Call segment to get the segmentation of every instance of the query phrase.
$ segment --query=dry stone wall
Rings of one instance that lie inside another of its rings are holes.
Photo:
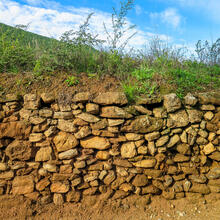
[[[8,194],[23,195],[44,204],[53,201],[56,205],[65,202],[79,202],[82,197],[90,195],[100,195],[102,199],[118,199],[123,198],[133,193],[141,195],[151,195],[160,194],[167,199],[172,199],[199,194],[220,193],[220,99],[218,94],[199,94],[195,96],[188,94],[182,102],[175,94],[168,94],[163,97],[145,98],[139,99],[135,105],[129,105],[126,96],[119,92],[109,92],[94,96],[88,92],[84,92],[73,95],[61,96],[57,99],[52,93],[44,93],[40,95],[32,94],[27,94],[20,99],[14,95],[7,95],[0,103],[0,194]]]

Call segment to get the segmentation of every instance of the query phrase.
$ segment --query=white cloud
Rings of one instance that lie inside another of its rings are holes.
[[[198,12],[202,14],[205,14],[206,18],[210,18],[214,21],[218,23],[220,23],[220,0],[159,0],[157,1],[167,2],[165,3],[170,2],[183,8],[189,9],[193,9],[193,10]]]
[[[141,9],[140,5],[135,5],[135,11],[137,15],[140,15],[142,12],[142,7]]]
[[[167,9],[159,13],[150,13],[150,17],[153,19],[160,19],[161,21],[162,22],[172,26],[172,27],[176,28],[180,26],[182,18],[181,16],[175,8],[167,8]]]
[[[84,22],[90,12],[95,12],[90,21],[90,25],[91,29],[94,32],[99,34],[99,38],[103,39],[107,39],[106,33],[104,31],[103,23],[104,21],[110,32],[112,31],[111,26],[111,14],[96,10],[88,8],[80,8],[70,7],[64,8],[59,5],[56,6],[56,8],[51,9],[45,6],[47,4],[48,4],[47,0],[42,0],[38,1],[32,0],[26,0],[27,4],[20,4],[14,1],[6,0],[2,0],[0,3],[0,22],[13,26],[19,24],[29,24],[29,31],[40,34],[46,36],[53,37],[57,39],[66,31],[71,29],[75,30]],[[136,48],[141,48],[145,44],[146,44],[150,37],[156,36],[155,34],[150,32],[145,32],[137,28],[132,31],[137,31],[137,34],[129,41],[129,45]],[[165,40],[171,40],[171,38],[165,35],[157,35],[160,39]],[[131,31],[124,35],[123,40],[130,36]],[[128,26],[133,24],[127,20]],[[45,4],[44,7],[40,7],[41,4]]]

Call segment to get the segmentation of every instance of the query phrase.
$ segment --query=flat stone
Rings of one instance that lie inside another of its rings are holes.
[[[214,145],[210,142],[210,143],[204,146],[203,151],[205,154],[206,155],[213,153],[216,149]]]
[[[215,110],[215,106],[213,105],[202,105],[200,108],[201,110],[206,111],[214,111]]]
[[[220,96],[218,92],[209,92],[207,93],[200,93],[198,94],[199,102],[202,104],[207,104],[220,105]]]
[[[175,134],[175,135],[171,137],[167,145],[167,148],[171,148],[177,144],[180,140],[180,138],[178,134]]]
[[[80,140],[80,143],[83,148],[88,148],[102,150],[108,149],[111,145],[107,139],[102,137],[94,136],[90,137],[88,137],[82,140]]]
[[[160,133],[158,132],[151,132],[153,133],[149,133],[145,135],[145,139],[149,142],[153,141],[159,138],[160,137]]]
[[[210,111],[209,111],[205,113],[204,118],[204,119],[209,121],[212,120],[213,116],[214,118],[214,114]]]
[[[185,110],[179,110],[178,112],[174,113],[170,113],[167,121],[167,127],[171,128],[180,127],[184,127],[188,125],[189,121],[188,115],[187,114]]]
[[[167,135],[160,137],[156,142],[156,147],[160,147],[165,145],[169,140],[169,136]]]
[[[125,94],[121,92],[105,92],[107,93],[102,93],[96,97],[93,101],[95,103],[103,105],[124,105],[128,103],[128,101]]]
[[[167,112],[164,107],[157,107],[159,108],[154,108],[153,111],[154,117],[159,118],[167,118]]]
[[[81,119],[85,121],[90,123],[94,123],[100,121],[100,118],[97,117],[91,114],[87,113],[82,113],[76,116],[76,117]]]
[[[42,123],[46,121],[46,118],[39,117],[35,116],[31,117],[30,116],[29,120],[31,124],[37,125]]]
[[[5,153],[10,159],[11,160],[29,160],[31,158],[32,152],[31,143],[29,141],[15,140],[13,142],[8,145],[5,151]]]
[[[128,142],[123,144],[122,143],[121,150],[121,154],[122,158],[131,158],[135,156],[137,152],[136,153],[136,148],[134,142]]]
[[[186,156],[182,154],[176,154],[173,159],[174,162],[186,162],[190,160],[190,157],[188,156]]]
[[[67,193],[66,197],[66,201],[69,202],[76,202],[76,203],[80,201],[81,195],[82,194],[78,191],[71,191]]]
[[[188,93],[184,98],[185,104],[188,105],[192,106],[196,105],[196,104],[198,101],[199,100],[190,93]]]
[[[142,174],[137,174],[139,175],[136,175],[132,182],[133,185],[137,187],[144,186],[146,186],[148,183],[148,179],[146,175]]]
[[[182,144],[178,144],[176,148],[177,151],[181,154],[190,155],[191,153],[190,145],[185,143],[180,143]]]
[[[8,167],[6,163],[0,162],[0,171],[5,171],[9,168]]]
[[[189,118],[189,122],[192,123],[197,123],[202,121],[203,113],[201,111],[194,109],[188,109],[187,111]]]
[[[206,184],[202,184],[194,183],[193,185],[192,183],[191,189],[190,187],[189,192],[198,193],[204,194],[208,194],[210,193],[210,189]]]
[[[55,101],[55,97],[54,93],[50,92],[46,92],[41,94],[41,99],[42,99],[44,103],[49,104]]]
[[[40,117],[51,118],[53,115],[53,111],[51,109],[43,108],[45,109],[40,109],[39,111],[39,115]]]
[[[73,117],[73,116],[72,112],[54,112],[54,117],[53,115],[54,119],[65,119],[66,120],[74,118]]]
[[[80,129],[77,133],[74,134],[77,139],[81,139],[86,137],[90,135],[92,133],[90,127],[89,126],[85,126],[81,128]]]
[[[43,178],[45,179],[41,179],[37,184],[36,182],[36,189],[39,191],[43,191],[46,187],[50,185],[50,182],[48,178]]]
[[[96,158],[99,160],[108,160],[110,157],[110,155],[108,151],[98,151],[96,155]]]
[[[74,135],[64,132],[60,131],[62,132],[60,132],[54,137],[53,141],[56,147],[58,152],[60,152],[68,150],[76,147],[79,143],[77,139],[76,139]]]
[[[40,98],[35,94],[27,94],[25,95],[24,96],[24,108],[26,109],[35,110],[39,108],[40,106]]]
[[[124,123],[124,119],[108,119],[108,124],[110,127],[115,126],[116,126],[120,125]]]
[[[136,111],[140,112],[142,114],[152,115],[152,111],[146,108],[141,105],[135,105],[134,107]]]
[[[92,114],[98,114],[99,112],[99,105],[92,103],[87,103],[86,106],[86,112]]]
[[[220,167],[215,167],[217,168],[212,168],[206,175],[207,178],[211,180],[214,179],[219,179],[220,177]]]
[[[8,180],[13,178],[14,177],[14,173],[11,169],[10,171],[1,172],[0,175],[0,180],[5,179],[3,180]]]
[[[67,132],[73,133],[77,131],[77,129],[73,123],[73,121],[69,120],[71,121],[60,119],[59,118],[57,128],[62,131]]]
[[[51,147],[43,147],[45,148],[40,148],[36,154],[35,159],[35,161],[39,161],[37,162],[43,161],[47,161],[52,159],[52,151]]]
[[[126,133],[125,136],[127,139],[127,140],[131,141],[135,141],[139,140],[144,136],[139,134],[133,133]]]
[[[88,92],[83,92],[75,94],[72,100],[74,102],[85,102],[89,101],[92,97],[92,95]]]
[[[29,137],[29,141],[32,142],[39,142],[43,140],[44,139],[44,135],[41,133],[31,133]]]
[[[172,94],[165,95],[164,98],[164,107],[166,108],[167,112],[173,112],[181,108],[181,102],[180,100],[175,93],[170,93]]]
[[[16,176],[13,181],[12,184],[12,193],[16,195],[26,194],[28,193],[32,193],[34,190],[34,181],[32,176]]]
[[[150,159],[147,159],[143,160],[133,163],[133,165],[137,167],[150,168],[154,167],[156,164],[156,159],[152,159],[154,158]]]
[[[163,120],[158,118],[154,118],[146,115],[147,116],[137,116],[136,119],[132,120],[131,121],[129,124],[122,127],[121,131],[127,132],[142,133],[149,133],[155,131],[159,131],[163,126]]]
[[[102,107],[100,116],[102,117],[109,118],[131,118],[132,116],[132,115],[128,113],[123,109],[116,106],[109,106],[107,107]]]
[[[218,151],[216,151],[207,156],[213,160],[218,161],[220,161],[220,152]]]
[[[54,182],[53,184],[52,182],[50,189],[52,193],[65,193],[69,191],[69,187],[70,188],[68,183],[60,182]]]
[[[78,153],[77,149],[72,149],[68,150],[58,154],[58,158],[61,160],[71,159],[72,158],[78,155]]]

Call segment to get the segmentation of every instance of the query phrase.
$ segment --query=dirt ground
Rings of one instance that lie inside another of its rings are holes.
[[[102,201],[99,197],[95,196],[86,197],[81,203],[73,204],[75,203],[63,203],[65,205],[57,206],[52,203],[46,205],[38,204],[22,196],[0,196],[0,219],[3,220],[10,219],[45,220],[49,219],[56,220],[149,220],[176,220],[180,219],[201,220],[220,220],[220,194],[213,194],[202,197],[195,196],[176,200],[166,200],[159,196],[154,197],[150,199],[148,196],[144,196],[140,197],[135,195],[121,200],[114,200]]]

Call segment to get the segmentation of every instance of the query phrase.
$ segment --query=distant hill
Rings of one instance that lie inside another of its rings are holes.
[[[32,47],[37,47],[35,46],[43,47],[47,47],[51,44],[58,41],[55,39],[51,38],[40,35],[15,27],[10,26],[2,23],[0,23],[0,33],[6,33],[8,36],[10,40],[10,38],[13,40],[17,38],[26,45],[30,45]]]

